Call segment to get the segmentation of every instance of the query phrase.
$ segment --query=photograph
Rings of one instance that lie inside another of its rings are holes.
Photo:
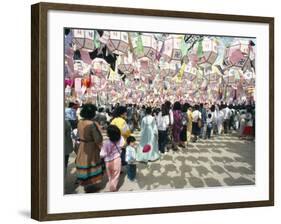
[[[197,188],[229,188],[256,184],[255,112],[256,98],[256,54],[257,40],[256,36],[230,36],[196,33],[153,32],[144,30],[136,31],[113,30],[77,27],[64,27],[63,34],[64,46],[61,50],[63,74],[59,74],[64,91],[64,168],[64,194],[104,193],[161,191]]]
[[[250,15],[218,14],[208,12],[178,11],[74,4],[38,3],[31,6],[31,103],[32,118],[31,127],[31,217],[39,221],[170,213],[269,206],[274,204],[274,18]]]

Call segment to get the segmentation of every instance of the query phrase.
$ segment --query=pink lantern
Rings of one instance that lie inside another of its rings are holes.
[[[107,46],[110,51],[114,53],[119,55],[126,54],[128,50],[129,44],[129,37],[127,32],[111,31],[109,33],[109,37],[107,42]]]
[[[244,71],[245,71],[251,67],[250,58],[251,56],[252,60],[254,58],[254,54],[253,50],[251,46],[249,46],[249,41],[247,40],[236,40],[227,48],[226,49],[224,61],[226,65],[240,68]]]
[[[77,29],[73,29],[73,40],[74,48],[75,50],[82,49],[86,51],[92,52],[91,51],[95,50],[94,38],[95,32],[94,30],[87,30]]]
[[[150,77],[152,77],[156,72],[156,68],[155,70],[154,62],[153,64],[150,60],[146,59],[147,60],[143,59],[138,61],[138,66],[140,75],[144,75]]]

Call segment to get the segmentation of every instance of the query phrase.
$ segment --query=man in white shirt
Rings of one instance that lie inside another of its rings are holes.
[[[227,104],[223,110],[224,116],[224,133],[227,134],[229,129],[230,119],[231,115],[231,111],[229,107],[228,106]]]

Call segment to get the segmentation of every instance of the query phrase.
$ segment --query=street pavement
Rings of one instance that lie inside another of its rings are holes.
[[[137,175],[135,181],[130,181],[126,175],[126,167],[123,167],[123,171],[120,177],[119,186],[119,191],[142,191],[149,190],[174,189],[212,187],[247,185],[255,185],[255,141],[249,140],[239,139],[236,133],[232,133],[227,135],[215,136],[208,140],[199,139],[196,143],[191,143],[185,148],[181,148],[177,151],[170,150],[165,154],[161,155],[159,160],[145,164],[141,163],[137,163]],[[85,189],[76,183],[75,168],[75,153],[72,153],[70,157],[67,172],[65,179],[65,194],[89,193],[96,192],[109,192],[106,175],[104,173],[103,182],[97,186],[89,187]],[[139,132],[135,132],[134,135],[139,140]]]

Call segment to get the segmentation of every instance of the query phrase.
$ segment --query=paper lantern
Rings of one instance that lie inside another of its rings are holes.
[[[241,81],[242,86],[245,87],[249,87],[254,88],[255,86],[255,74],[254,69],[250,69],[252,70],[247,70],[247,71],[243,73]]]
[[[164,42],[163,50],[161,54],[165,61],[170,62],[180,62],[182,58],[181,45],[182,37],[179,35],[171,35],[167,37],[167,38]]]
[[[73,42],[74,48],[75,50],[82,49],[86,51],[91,52],[94,50],[95,50],[94,38],[95,32],[94,34],[94,30],[87,30],[77,29],[73,29]]]
[[[227,48],[226,49],[225,54],[224,63],[229,66],[232,66],[240,68],[244,71],[251,68],[250,55],[254,60],[254,55],[253,50],[251,46],[249,46],[249,41],[247,40],[236,40]]]
[[[146,59],[145,59],[138,60],[138,64],[137,62],[139,72],[142,77],[142,75],[150,77],[154,76],[154,75],[156,72],[155,66],[153,62],[151,62],[151,60]]]
[[[98,93],[106,88],[107,84],[107,79],[106,81],[105,77],[93,75],[91,77],[91,82],[92,86],[91,88],[93,92]]]
[[[208,69],[205,69],[204,76],[209,82],[210,83],[220,83],[223,76],[222,74],[217,67],[213,65],[213,66]]]
[[[72,61],[74,62],[73,66],[74,70],[74,77],[75,75],[82,76],[85,74],[88,74],[90,70],[91,65],[90,67],[90,65],[85,63],[81,60],[76,60]]]
[[[173,78],[180,69],[181,68],[181,64],[178,62],[170,62],[172,63],[165,62],[161,62],[163,63],[159,64],[160,70],[160,75],[163,80],[164,78],[164,80]]]
[[[94,74],[98,76],[107,77],[110,71],[110,66],[104,59],[98,58],[94,58],[96,59],[92,60],[91,66],[91,70],[93,73]]]
[[[145,33],[144,33],[139,36],[134,37],[132,43],[135,55],[137,55],[137,58],[141,59],[142,58],[147,58],[153,61],[156,59],[157,49],[157,41],[154,36],[153,34]],[[141,51],[138,50],[138,41],[141,41],[142,46],[143,50]],[[140,38],[142,39],[139,39]]]
[[[119,55],[126,54],[128,50],[129,44],[129,37],[127,32],[111,31],[109,33],[109,37],[107,42],[107,46],[110,51],[114,53]]]
[[[213,65],[217,58],[218,55],[217,44],[218,46],[217,41],[214,40],[206,37],[201,41],[203,42],[198,41],[196,46],[194,49],[197,53],[198,59],[198,63],[197,61],[198,66],[202,67],[203,68],[209,67],[212,65]]]
[[[135,67],[135,63],[133,59],[133,55],[129,52],[128,51],[128,56],[124,55],[120,55],[118,59],[117,60],[117,66],[120,71],[126,74],[132,74],[134,71]]]
[[[191,62],[189,62],[186,66],[184,72],[183,79],[186,79],[191,81],[195,79],[198,75],[198,71],[197,67],[193,66]]]
[[[240,70],[242,69],[234,68],[230,68],[230,69],[225,71],[225,73],[223,77],[225,83],[229,85],[236,85],[240,80],[240,76],[244,73]]]

